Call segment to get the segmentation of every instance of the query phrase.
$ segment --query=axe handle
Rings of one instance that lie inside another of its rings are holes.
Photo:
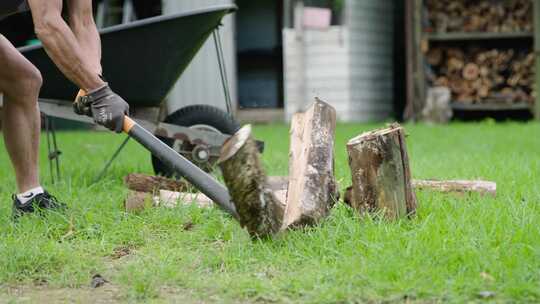
[[[124,120],[123,131],[143,146],[165,164],[181,175],[225,211],[238,219],[238,215],[229,195],[228,189],[210,175],[198,167],[164,143],[129,117],[125,116]]]

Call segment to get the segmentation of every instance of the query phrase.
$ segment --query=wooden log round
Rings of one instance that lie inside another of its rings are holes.
[[[220,157],[218,163],[222,171],[224,179],[236,208],[241,226],[246,228],[249,234],[253,237],[265,237],[273,235],[279,232],[282,225],[285,205],[277,199],[268,183],[266,174],[260,160],[259,151],[255,142],[251,136],[251,125],[246,125],[226,141],[222,148]]]
[[[366,132],[350,140],[347,145],[353,185],[351,199],[352,207],[360,211],[381,211],[388,219],[395,219],[413,214],[416,209],[416,197],[412,187],[408,156],[405,143],[405,136],[403,128],[398,124],[392,124],[389,128]]]

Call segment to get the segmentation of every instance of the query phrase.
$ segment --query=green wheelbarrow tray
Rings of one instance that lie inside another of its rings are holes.
[[[158,107],[168,94],[194,57],[215,29],[218,28],[224,16],[236,10],[236,5],[221,5],[179,14],[161,16],[107,28],[100,31],[102,43],[102,64],[105,78],[110,84],[114,91],[127,100],[132,107]],[[46,54],[41,45],[20,48],[21,53],[35,65],[45,77],[41,92],[40,98],[60,100],[73,100],[78,90],[71,82],[66,79]]]

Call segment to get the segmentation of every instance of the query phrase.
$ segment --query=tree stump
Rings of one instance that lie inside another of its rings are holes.
[[[326,217],[338,198],[339,192],[334,175],[334,148],[336,121],[336,110],[323,101],[316,99],[315,103],[304,113],[298,113],[293,116],[290,132],[291,136],[289,160],[289,180],[283,229],[292,226],[302,226],[315,224],[321,219]]]
[[[400,125],[396,123],[387,128],[364,133],[350,140],[347,145],[349,157],[349,163],[352,175],[352,182],[351,203],[352,207],[360,211],[381,211],[388,219],[397,219],[414,213],[417,205],[415,193],[413,191],[404,131]]]
[[[223,173],[224,179],[236,208],[241,226],[246,228],[250,235],[254,237],[265,237],[278,233],[282,226],[284,210],[284,204],[277,199],[268,183],[266,174],[260,160],[259,151],[255,142],[251,136],[251,125],[246,125],[224,143],[218,163]]]

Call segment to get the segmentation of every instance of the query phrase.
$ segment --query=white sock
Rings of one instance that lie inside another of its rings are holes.
[[[44,193],[44,189],[40,186],[35,188],[34,188],[27,191],[23,193],[19,194],[16,195],[17,199],[19,200],[21,204],[25,204],[26,203],[32,199],[37,195]]]

